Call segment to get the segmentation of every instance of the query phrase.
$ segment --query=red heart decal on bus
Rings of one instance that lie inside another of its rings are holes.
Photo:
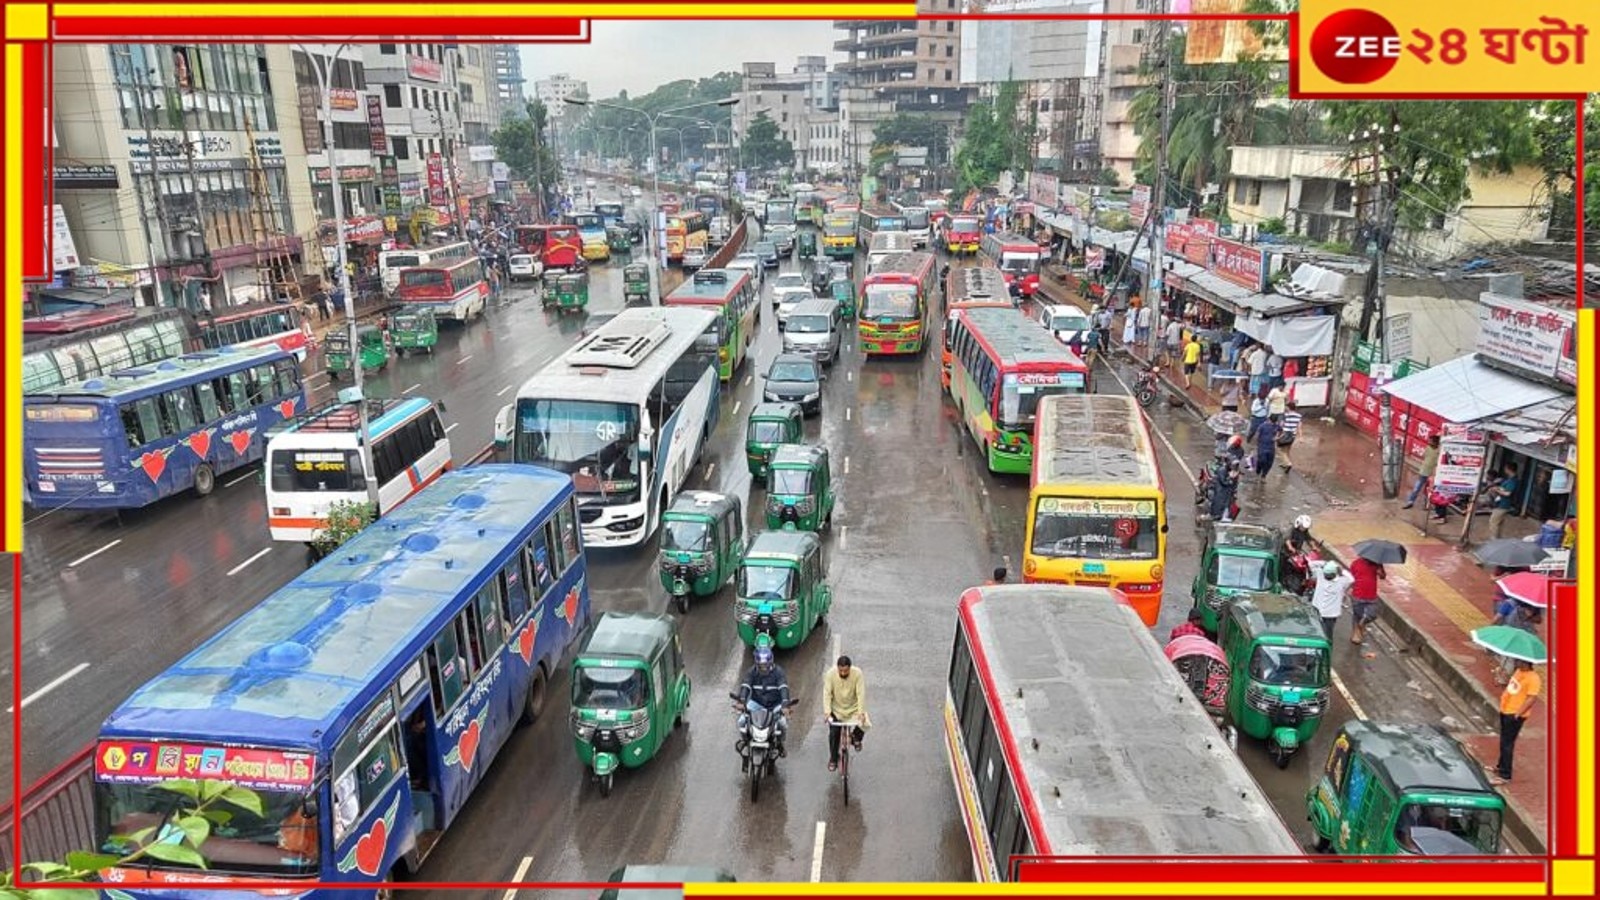
[[[195,433],[185,440],[185,444],[202,460],[207,459],[211,443],[211,439],[216,429],[207,429]]]
[[[387,824],[382,818],[374,823],[371,831],[360,838],[355,849],[355,860],[357,869],[364,874],[374,876],[378,874],[386,850],[387,836]]]
[[[245,455],[250,445],[250,440],[253,434],[253,429],[246,429],[227,434],[227,439],[235,450],[237,455],[241,456]]]
[[[171,448],[158,451],[148,451],[136,460],[135,465],[143,470],[152,483],[157,483],[164,470],[167,457],[171,453]]]
[[[464,770],[470,773],[475,759],[475,753],[482,735],[478,721],[473,721],[464,731],[458,742],[459,757]]]
[[[530,621],[524,628],[519,638],[518,651],[524,662],[531,665],[537,630],[537,621]]]
[[[562,615],[569,625],[569,627],[575,624],[578,605],[579,589],[575,584],[570,590],[566,597],[561,610]]]
[[[291,418],[294,414],[297,405],[295,400],[293,398],[282,401],[276,408],[284,419]]]

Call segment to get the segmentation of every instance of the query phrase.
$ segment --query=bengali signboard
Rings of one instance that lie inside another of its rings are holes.
[[[380,187],[384,212],[388,216],[398,216],[402,210],[402,196],[400,176],[396,157],[391,155],[382,155],[378,157],[380,174]]]
[[[1096,271],[1104,268],[1105,258],[1105,248],[1096,246],[1091,246],[1085,249],[1085,268],[1090,271]]]
[[[446,194],[444,161],[442,155],[438,153],[432,153],[428,159],[427,168],[428,187],[431,205],[439,205],[445,201]]]
[[[435,61],[420,56],[408,56],[407,63],[407,72],[410,77],[419,80],[433,82],[442,82],[442,65]]]
[[[329,97],[329,108],[336,111],[354,111],[360,108],[360,98],[356,90],[340,88],[331,88],[328,93]]]
[[[1188,222],[1167,224],[1165,232],[1165,247],[1168,254],[1176,255],[1203,267],[1209,262],[1210,249],[1214,235],[1214,223],[1206,223],[1204,219]],[[1213,230],[1208,233],[1203,224],[1213,224]]]
[[[1486,455],[1486,445],[1478,434],[1463,433],[1445,437],[1441,440],[1439,458],[1434,477],[1434,489],[1442,493],[1454,495],[1470,495],[1476,491],[1481,481]]]
[[[48,226],[52,234],[51,250],[53,257],[53,271],[58,272],[73,270],[79,266],[80,262],[70,228],[62,206],[58,204],[53,206],[48,213]]]
[[[323,129],[319,120],[320,96],[316,87],[301,85],[299,89],[299,114],[305,150],[308,153],[321,153],[325,147]]]
[[[1575,384],[1576,373],[1574,329],[1575,317],[1571,312],[1485,292],[1479,298],[1479,331],[1475,349],[1479,355],[1541,377],[1558,378]]]
[[[1134,223],[1142,223],[1147,216],[1150,208],[1151,187],[1144,185],[1135,185],[1132,190],[1129,206],[1129,214]]]
[[[495,160],[496,156],[496,150],[494,146],[490,145],[473,145],[468,148],[468,158],[470,162],[491,162]]]
[[[1266,268],[1263,251],[1232,241],[1218,238],[1211,241],[1211,260],[1207,267],[1212,273],[1230,282],[1250,290],[1260,292],[1265,288]]]
[[[52,170],[54,190],[91,189],[116,189],[120,187],[117,169],[111,165],[55,165]]]
[[[339,166],[339,177],[342,182],[371,181],[375,176],[373,167],[364,165],[360,166]],[[311,169],[312,180],[314,184],[328,184],[330,180],[330,170],[326,167]]]
[[[99,742],[95,756],[96,781],[114,783],[151,784],[174,779],[216,780],[225,781],[254,790],[304,791],[312,784],[315,773],[315,757],[312,753],[137,740],[108,740]]]
[[[369,129],[371,153],[382,155],[388,151],[383,112],[382,99],[376,94],[369,94],[366,99],[367,103],[367,118]]]

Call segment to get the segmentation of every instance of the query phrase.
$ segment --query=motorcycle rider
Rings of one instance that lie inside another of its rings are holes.
[[[1289,532],[1284,541],[1284,549],[1287,554],[1293,556],[1304,552],[1311,547],[1312,538],[1311,533],[1312,521],[1309,515],[1302,514],[1296,517]]]
[[[783,710],[790,698],[785,671],[775,663],[772,650],[766,646],[758,646],[754,655],[754,665],[747,671],[739,691],[739,705],[743,707],[738,720],[738,727],[741,735],[749,725],[751,713],[758,707],[776,712],[776,722],[774,731],[776,746],[780,757],[786,756],[785,738],[787,721]]]

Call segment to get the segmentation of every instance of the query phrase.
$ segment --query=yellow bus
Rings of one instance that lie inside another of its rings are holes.
[[[1024,581],[1111,587],[1122,591],[1148,627],[1156,624],[1161,606],[1168,527],[1164,488],[1148,423],[1133,397],[1107,394],[1068,394],[1043,397],[1038,404],[1023,564]]]
[[[680,263],[686,249],[692,248],[707,251],[709,239],[709,220],[705,214],[696,210],[686,210],[668,214],[665,230],[668,260]]]
[[[856,224],[856,214],[852,212],[834,212],[825,214],[822,220],[822,234],[823,252],[826,257],[837,259],[853,259],[857,245]]]

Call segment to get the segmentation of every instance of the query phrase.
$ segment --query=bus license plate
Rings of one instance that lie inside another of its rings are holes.
[[[1085,563],[1083,569],[1084,573],[1090,575],[1103,575],[1107,572],[1104,563]]]

